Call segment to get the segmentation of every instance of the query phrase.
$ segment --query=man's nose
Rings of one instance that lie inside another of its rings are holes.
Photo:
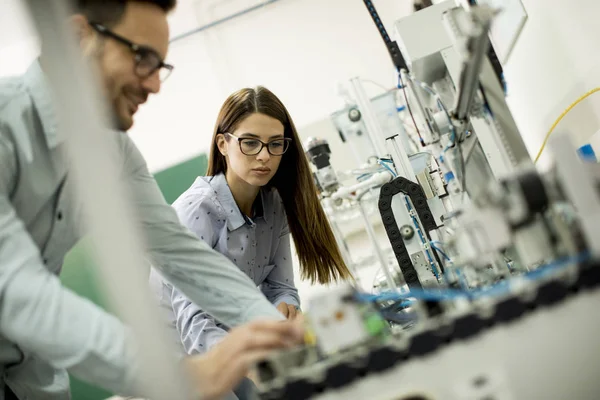
[[[146,91],[150,93],[155,94],[159,92],[161,87],[161,83],[160,78],[159,71],[154,72],[154,73],[143,80],[142,85]]]

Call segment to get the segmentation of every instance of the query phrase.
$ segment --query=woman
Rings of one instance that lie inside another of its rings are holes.
[[[301,303],[294,285],[290,244],[290,232],[293,238],[300,262],[302,278],[321,283],[350,278],[351,274],[344,263],[332,232],[318,198],[311,172],[294,125],[285,107],[275,95],[264,87],[254,89],[242,89],[231,95],[222,106],[215,128],[206,177],[201,177],[173,204],[182,222],[202,240],[226,256],[249,276],[286,318],[295,318]],[[155,287],[159,285],[162,303],[169,309],[171,320],[176,326],[186,353],[202,353],[219,343],[227,333],[228,328],[194,305],[153,271],[151,281]],[[225,297],[222,301],[239,302],[243,299]]]

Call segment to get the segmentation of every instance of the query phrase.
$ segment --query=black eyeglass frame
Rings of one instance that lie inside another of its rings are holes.
[[[157,51],[150,47],[142,45],[139,45],[115,33],[103,25],[95,22],[89,22],[89,24],[95,31],[104,36],[111,38],[128,47],[135,57],[136,66],[135,73],[141,78],[147,78],[153,75],[157,71],[163,69],[167,70],[167,74],[161,78],[161,82],[165,82],[174,70],[174,66],[170,64],[165,63],[160,56]],[[148,56],[149,54],[156,62],[150,64],[157,64],[153,66],[141,66],[142,62],[144,59],[148,60]],[[147,72],[143,70],[147,68]]]
[[[228,132],[225,132],[224,135],[227,135],[237,140],[240,150],[244,155],[251,156],[255,156],[261,153],[264,147],[266,147],[269,154],[273,156],[282,156],[289,150],[291,142],[292,142],[292,138],[277,138],[265,143],[258,139],[253,137],[249,137],[241,138]],[[252,154],[247,154],[242,148],[242,141],[249,140],[258,141],[261,145],[260,149],[256,153]],[[281,154],[273,154],[270,149],[268,145],[276,141],[284,141],[287,145],[284,150]]]

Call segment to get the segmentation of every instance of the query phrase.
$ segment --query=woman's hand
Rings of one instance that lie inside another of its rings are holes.
[[[281,302],[276,307],[280,313],[289,320],[293,320],[294,319],[299,315],[301,314],[301,311],[297,309],[295,305],[284,303],[286,302]]]
[[[194,388],[207,400],[218,399],[234,389],[243,378],[248,375],[252,367],[259,361],[265,358],[271,351],[293,346],[302,342],[303,336],[303,329],[301,321],[257,321],[232,329],[226,338],[208,352],[200,356],[189,357],[185,360],[186,366]]]

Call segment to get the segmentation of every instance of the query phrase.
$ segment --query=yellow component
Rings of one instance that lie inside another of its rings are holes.
[[[316,346],[317,340],[317,338],[314,332],[314,330],[309,317],[305,315],[304,322],[304,344],[308,346]]]
[[[317,340],[316,336],[312,330],[308,329],[306,329],[304,335],[304,344],[308,346],[315,346],[317,341]]]
[[[600,91],[600,86],[589,91],[580,97],[567,108],[563,111],[553,124],[546,135],[539,151],[534,161],[535,164],[540,157],[543,152],[550,137],[552,133],[556,127],[565,116],[577,105],[582,101],[594,93]]]

